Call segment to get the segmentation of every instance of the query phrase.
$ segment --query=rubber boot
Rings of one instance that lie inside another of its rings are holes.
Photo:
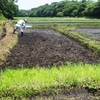
[[[13,32],[14,35],[16,30],[16,29],[14,29]]]
[[[21,36],[23,36],[23,32],[21,32]]]

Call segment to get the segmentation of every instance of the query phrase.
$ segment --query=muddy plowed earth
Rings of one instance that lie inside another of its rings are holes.
[[[18,44],[10,51],[11,53],[6,59],[6,60],[2,66],[2,68],[9,67],[17,68],[22,66],[20,65],[23,65],[25,67],[31,67],[29,68],[36,66],[36,65],[48,67],[46,66],[52,66],[54,64],[59,65],[64,63],[68,61],[77,63],[78,62],[89,63],[93,63],[98,62],[98,58],[95,57],[92,53],[92,52],[81,46],[76,42],[71,40],[68,38],[59,34],[56,32],[50,29],[39,29],[37,30],[26,30],[23,37],[20,37],[20,33],[18,39]]]

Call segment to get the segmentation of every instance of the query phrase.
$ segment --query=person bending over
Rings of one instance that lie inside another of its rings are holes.
[[[27,19],[22,19],[24,20],[19,20],[17,23],[16,25],[15,23],[15,27],[13,31],[13,34],[15,34],[15,31],[18,30],[20,30],[18,31],[22,34],[20,35],[23,36],[23,29],[27,28],[26,27]]]

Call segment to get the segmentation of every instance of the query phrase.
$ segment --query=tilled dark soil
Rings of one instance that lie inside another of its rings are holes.
[[[52,66],[53,64],[58,65],[68,62],[68,61],[76,63],[80,62],[87,63],[95,63],[100,62],[100,60],[92,54],[92,52],[87,49],[86,48],[79,45],[80,44],[66,37],[61,35],[54,31],[50,29],[40,29],[36,30],[26,30],[23,37],[19,36],[21,35],[19,33],[18,41],[17,45],[10,51],[11,53],[6,59],[4,63],[1,67],[3,70],[5,67],[9,67],[13,66],[13,68],[16,68],[21,67],[22,64],[25,68],[26,67],[30,68],[35,66],[38,65],[43,67]]]

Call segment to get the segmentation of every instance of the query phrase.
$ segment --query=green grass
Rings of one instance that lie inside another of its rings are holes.
[[[15,21],[17,21],[21,19],[25,19],[24,18],[28,19],[28,24],[32,25],[34,29],[35,28],[53,28],[59,25],[60,26],[64,25],[63,26],[78,27],[83,27],[87,28],[88,27],[93,27],[91,28],[95,27],[99,28],[100,26],[99,22],[100,24],[100,19],[96,19],[84,18],[72,18],[68,17],[70,18],[66,17],[52,17],[54,18],[50,17],[15,17]]]
[[[24,19],[25,18],[29,20],[30,21],[94,21],[98,22],[98,19],[100,22],[100,19],[92,18],[94,19],[82,17],[81,18],[71,17],[16,17],[13,19],[17,20]]]
[[[5,19],[3,15],[2,15],[0,11],[0,21]]]
[[[100,64],[97,65],[83,64],[82,63],[76,64],[67,63],[66,65],[63,65],[58,68],[55,66],[49,69],[45,68],[40,68],[37,66],[36,68],[28,69],[24,68],[20,69],[13,70],[15,69],[7,69],[3,72],[4,71],[1,71],[0,76],[0,98],[6,97],[21,98],[36,96],[39,94],[40,95],[42,95],[42,91],[50,92],[50,88],[53,87],[54,87],[52,92],[57,93],[59,92],[56,89],[56,87],[65,86],[66,88],[70,88],[78,86],[86,87],[91,88],[97,89],[100,88]]]

